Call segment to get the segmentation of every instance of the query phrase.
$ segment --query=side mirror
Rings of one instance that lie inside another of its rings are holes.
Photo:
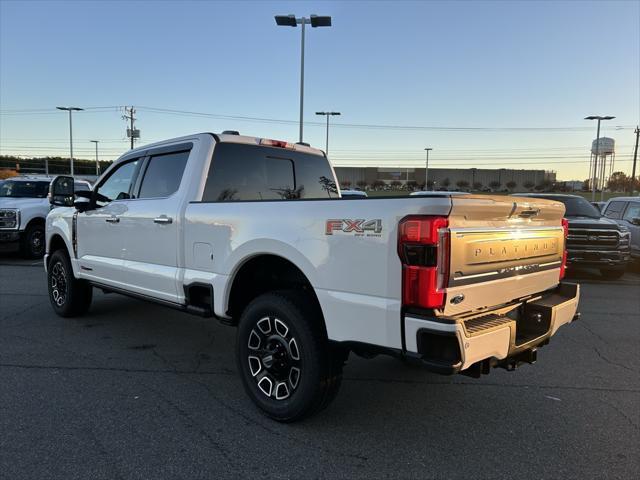
[[[636,217],[632,218],[631,222],[633,225],[640,226],[640,217]]]
[[[74,200],[74,181],[73,177],[67,176],[57,176],[51,183],[49,187],[49,192],[48,196],[50,204],[54,206],[73,206]]]

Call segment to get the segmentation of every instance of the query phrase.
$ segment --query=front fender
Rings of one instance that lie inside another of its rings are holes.
[[[69,254],[72,259],[74,259],[72,222],[75,209],[70,207],[60,207],[50,211],[46,218],[45,235],[46,233],[46,253],[50,254],[52,239],[57,236],[63,240]],[[74,260],[72,263],[75,272],[76,266]]]
[[[40,205],[28,205],[19,207],[20,214],[20,218],[19,231],[25,231],[29,223],[37,219],[44,220],[49,212],[48,202],[46,206]]]

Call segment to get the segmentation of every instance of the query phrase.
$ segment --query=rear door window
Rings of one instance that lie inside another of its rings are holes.
[[[215,149],[202,201],[241,201],[264,200],[290,200],[316,198],[337,198],[337,189],[327,160],[322,156],[278,148],[229,143],[219,143]]]
[[[604,216],[608,218],[615,219],[622,219],[622,214],[624,210],[626,202],[620,201],[611,201],[607,206],[604,212]]]
[[[138,198],[161,198],[170,196],[177,191],[180,185],[189,155],[189,151],[188,151],[151,156],[145,171],[141,184]]]

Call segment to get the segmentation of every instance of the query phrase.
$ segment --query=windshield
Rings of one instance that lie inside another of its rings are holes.
[[[601,216],[600,212],[584,198],[578,197],[554,197],[551,196],[547,197],[540,197],[552,200],[562,202],[566,208],[565,217],[575,217],[579,216],[595,218],[600,218]]]
[[[49,185],[49,181],[11,181],[7,180],[0,184],[0,197],[25,198],[46,198],[48,193]]]

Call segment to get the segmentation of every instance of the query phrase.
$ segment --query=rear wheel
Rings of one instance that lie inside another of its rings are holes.
[[[57,315],[64,317],[72,317],[82,315],[89,309],[92,299],[92,288],[90,284],[83,280],[79,280],[74,277],[70,260],[67,254],[64,250],[58,250],[52,254],[47,270],[48,291],[51,304]]]
[[[44,255],[45,249],[45,227],[41,224],[35,224],[27,227],[21,239],[20,247],[22,256],[29,259],[40,258]]]
[[[606,279],[613,280],[619,279],[624,275],[625,271],[624,269],[601,269],[600,272],[602,276]]]
[[[328,342],[320,314],[313,301],[301,292],[285,291],[264,294],[252,301],[242,314],[238,326],[236,352],[238,367],[245,389],[253,402],[268,416],[278,421],[291,422],[310,416],[327,406],[335,396],[341,383],[344,356]]]

